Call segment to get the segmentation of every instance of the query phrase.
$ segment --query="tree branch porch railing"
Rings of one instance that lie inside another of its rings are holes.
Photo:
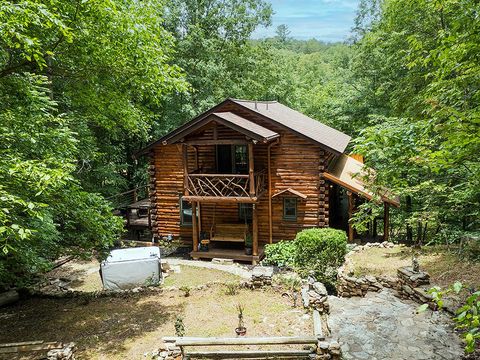
[[[213,197],[251,197],[250,190],[250,178],[248,174],[201,174],[193,173],[188,175],[188,185],[187,189],[190,196]],[[253,179],[255,192],[254,196],[259,196],[266,188],[266,170],[262,170],[254,173]]]

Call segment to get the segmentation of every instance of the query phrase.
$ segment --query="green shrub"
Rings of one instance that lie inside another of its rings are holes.
[[[334,286],[337,268],[343,264],[345,256],[347,252],[347,237],[344,231],[328,228],[313,228],[300,231],[293,241],[284,241],[265,246],[265,258],[262,264],[269,265],[274,265],[292,268],[298,272],[303,278],[312,273],[318,281],[323,281],[329,290]]]
[[[265,257],[263,261],[263,265],[274,265],[282,267],[293,267],[293,255],[296,250],[296,246],[294,241],[282,241],[273,244],[269,244],[265,246]]]
[[[306,277],[311,271],[317,280],[330,285],[335,283],[337,268],[343,264],[345,256],[347,252],[347,237],[344,231],[328,228],[315,228],[304,230],[298,233],[295,239],[295,250],[293,254],[293,265],[296,270],[301,276]]]

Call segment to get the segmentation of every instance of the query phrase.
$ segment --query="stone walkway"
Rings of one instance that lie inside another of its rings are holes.
[[[452,330],[448,316],[442,312],[433,312],[429,310],[420,314],[416,314],[417,304],[413,302],[401,300],[393,295],[393,291],[385,289],[378,293],[369,292],[364,298],[360,297],[345,298],[329,297],[331,313],[329,318],[329,322],[333,336],[338,337],[344,356],[345,360],[355,359],[382,360],[414,360],[459,359],[464,352],[459,338]]]

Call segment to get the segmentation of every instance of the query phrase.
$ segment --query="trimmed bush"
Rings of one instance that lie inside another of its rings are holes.
[[[304,230],[298,233],[295,239],[295,250],[293,258],[293,264],[295,269],[302,277],[306,277],[311,271],[316,279],[327,284],[335,284],[337,268],[343,264],[347,250],[347,237],[345,232],[340,230],[329,228],[315,228]]]
[[[318,281],[323,282],[329,288],[333,287],[336,280],[336,270],[343,264],[347,250],[347,237],[344,231],[328,228],[313,228],[304,230],[298,233],[293,241],[284,241],[265,246],[265,258],[263,262],[266,265],[276,265],[282,267],[291,267],[303,277],[307,277],[311,272]]]

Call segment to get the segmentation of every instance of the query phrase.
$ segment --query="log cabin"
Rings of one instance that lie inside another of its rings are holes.
[[[135,155],[149,155],[150,197],[153,235],[157,238],[177,238],[191,243],[192,250],[190,254],[192,258],[228,258],[256,263],[262,258],[264,245],[283,240],[291,240],[302,229],[314,227],[332,227],[346,230],[349,241],[354,241],[355,233],[348,221],[360,201],[375,199],[384,203],[383,236],[387,241],[389,231],[388,210],[390,205],[399,206],[398,200],[384,194],[374,194],[366,187],[360,174],[368,172],[360,158],[344,154],[351,138],[343,133],[275,101],[256,101],[227,99],[148,145]]]

